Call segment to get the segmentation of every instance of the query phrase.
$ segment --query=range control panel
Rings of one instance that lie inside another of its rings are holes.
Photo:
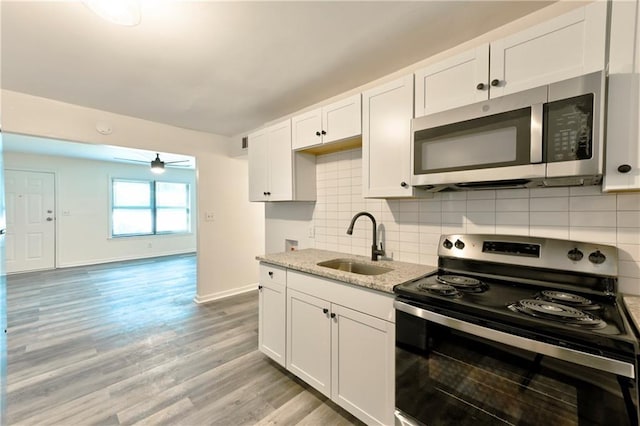
[[[462,234],[458,235],[441,235],[438,252],[439,256],[528,266],[602,275],[617,276],[618,254],[615,246],[567,240],[521,236],[478,234]]]

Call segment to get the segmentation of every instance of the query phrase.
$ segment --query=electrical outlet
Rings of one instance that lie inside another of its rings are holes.
[[[314,225],[310,225],[308,229],[308,237],[311,238],[315,238],[315,227]]]
[[[213,222],[215,219],[214,213],[212,212],[205,212],[205,221],[209,222]]]

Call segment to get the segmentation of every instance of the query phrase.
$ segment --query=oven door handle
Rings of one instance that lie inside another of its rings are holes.
[[[507,333],[457,319],[411,305],[395,299],[394,304],[395,309],[431,322],[476,336],[514,347],[545,355],[562,360],[630,378],[635,380],[635,368],[633,364],[550,344]]]

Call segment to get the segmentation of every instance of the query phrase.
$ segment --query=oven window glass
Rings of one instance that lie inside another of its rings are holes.
[[[436,173],[449,171],[530,164],[531,126],[531,108],[521,109],[423,130],[414,131],[414,146],[416,162],[414,166],[416,174]]]
[[[427,425],[573,425],[631,425],[630,418],[637,416],[637,390],[631,380],[600,371],[499,344],[447,328],[397,311],[396,384],[396,406],[402,413]],[[414,330],[409,334],[400,331],[400,327]]]

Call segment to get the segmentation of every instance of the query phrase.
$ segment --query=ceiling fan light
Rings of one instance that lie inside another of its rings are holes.
[[[156,154],[156,158],[155,159],[151,161],[151,171],[156,174],[160,174],[164,173],[165,169],[165,163],[159,158],[159,154]]]
[[[139,0],[83,0],[83,3],[95,13],[107,21],[124,26],[134,26],[139,24],[141,20],[141,12]]]

